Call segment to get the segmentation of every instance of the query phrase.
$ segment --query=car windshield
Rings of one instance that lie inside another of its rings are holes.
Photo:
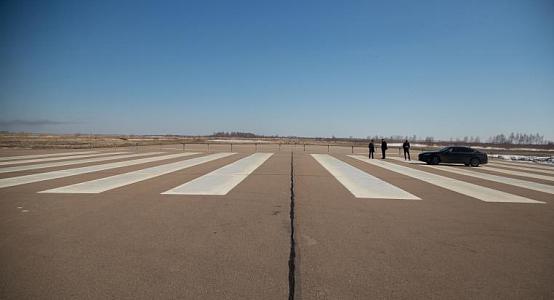
[[[451,147],[445,147],[439,150],[437,151],[441,152],[445,152],[448,151]]]

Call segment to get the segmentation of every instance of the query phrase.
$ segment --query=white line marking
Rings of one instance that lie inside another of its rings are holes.
[[[184,153],[176,154],[145,158],[127,161],[109,163],[105,164],[81,167],[77,168],[34,174],[20,176],[0,179],[0,188],[15,186],[30,183],[54,179],[66,177],[99,171],[112,169],[129,166],[146,163],[176,158],[198,154],[192,152],[190,153]]]
[[[162,194],[183,195],[225,195],[241,182],[268,159],[274,154],[272,153],[256,153],[213,171],[205,175],[188,182],[162,193]]]
[[[542,165],[537,163],[527,162],[506,161],[504,161],[495,159],[493,160],[489,159],[489,163],[494,162],[492,163],[499,164],[515,166],[519,166],[530,167],[535,169],[554,170],[554,165],[551,166],[547,165]]]
[[[16,156],[6,157],[0,157],[0,161],[16,160],[21,159],[44,158],[43,157],[65,156],[84,154],[96,153],[99,151],[82,151],[80,152],[74,152],[54,153],[49,154],[31,155]]]
[[[476,171],[475,172],[475,168],[466,167],[442,166],[425,166],[436,170],[448,172],[463,175],[482,179],[505,184],[524,188],[538,191],[551,194],[554,194],[554,186],[523,180],[483,173]],[[396,159],[395,160],[402,161],[404,160]]]
[[[545,180],[550,181],[554,181],[554,176],[543,175],[525,172],[516,171],[486,166],[483,166],[482,169],[496,172],[506,174],[517,176],[532,178]]]
[[[109,153],[114,155],[103,154],[103,157],[91,158],[76,160],[67,160],[47,163],[28,165],[16,166],[10,167],[0,168],[0,173],[6,173],[22,171],[31,170],[41,169],[55,167],[74,165],[100,161],[111,160],[121,158],[133,157],[138,156],[143,156],[146,154],[139,154],[119,155],[116,154],[130,153],[128,152],[115,152],[113,153]],[[163,152],[157,152],[156,155]]]
[[[311,154],[312,157],[319,163],[330,173],[347,189],[357,198],[370,198],[391,199],[414,200],[421,200],[420,198],[380,179],[358,169],[344,162],[326,154]]]
[[[71,185],[53,189],[42,191],[39,193],[99,193],[152,178],[195,166],[204,163],[229,156],[235,153],[218,153],[202,157],[195,158],[157,166],[121,174]]]
[[[489,169],[496,172],[527,177],[529,177],[547,180],[552,180],[553,177],[547,176],[549,175],[544,175],[529,173],[518,172],[516,171],[497,168],[493,166],[499,166],[495,163],[490,163],[490,161],[487,165],[483,165],[478,168],[472,168],[476,170],[481,169],[485,170]],[[506,168],[510,168],[524,170],[537,172],[542,173],[554,174],[554,172],[544,171],[545,170],[540,170],[533,168],[528,168],[509,165],[511,166],[505,166]],[[391,157],[392,159],[416,165],[427,165],[427,163],[420,161],[415,160],[409,161],[405,161],[404,159],[397,157]],[[531,176],[527,175],[531,174]],[[504,177],[507,178],[509,177]]]
[[[420,165],[427,165],[425,164],[427,163],[416,160],[404,160],[404,158],[396,157],[390,157],[390,159],[395,160],[406,163]],[[388,157],[387,159],[389,159]]]
[[[515,170],[508,170],[499,168],[491,167],[490,167],[488,163],[487,165],[483,165],[480,167],[475,169],[489,170],[492,171],[506,174],[519,176],[533,178],[546,180],[550,181],[554,181],[554,177],[553,176],[543,175],[531,173],[514,171]],[[426,165],[426,163],[419,161],[405,161],[401,159],[393,157],[391,158],[399,161],[403,161],[412,164],[417,164]],[[537,170],[533,170],[531,171],[540,172],[545,172],[543,171]]]
[[[449,167],[441,168],[433,166],[428,166],[439,170],[469,176],[491,181],[497,182],[509,185],[516,186],[532,190],[534,190],[546,193],[554,194],[554,186],[539,183],[530,181],[501,176],[494,175],[486,173],[482,173],[466,169],[462,169],[462,167]]]
[[[83,158],[90,157],[94,157],[112,155],[127,153],[130,153],[128,152],[113,152],[111,153],[106,152],[102,153],[92,154],[79,155],[67,156],[59,157],[55,157],[36,159],[22,160],[12,161],[0,162],[0,166],[8,165],[21,164],[37,162],[43,162],[61,160],[70,160]]]
[[[95,162],[127,158],[142,156],[159,154],[164,152],[152,152],[150,153],[131,154],[125,155],[112,155],[107,157],[93,158],[78,160],[71,160],[65,161],[36,164],[29,165],[15,166],[10,167],[0,168],[0,173],[5,173],[21,171],[30,170],[62,166]],[[113,154],[129,153],[127,152],[118,152]],[[106,156],[106,154],[103,155]]]
[[[550,174],[554,175],[554,170],[548,170],[530,167],[516,166],[512,165],[500,164],[494,163],[490,163],[486,165],[488,166],[492,166],[508,168],[514,169],[518,170],[529,171],[546,174]]]
[[[539,201],[508,193],[496,190],[451,178],[411,168],[380,160],[375,159],[371,160],[365,157],[353,155],[349,155],[349,156],[364,162],[378,166],[400,174],[414,178],[455,192],[487,202],[499,202],[522,203],[544,203],[546,202]]]

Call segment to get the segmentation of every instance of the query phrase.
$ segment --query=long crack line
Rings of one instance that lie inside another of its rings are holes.
[[[295,266],[296,252],[295,229],[295,208],[294,177],[294,161],[293,152],[291,152],[291,173],[290,178],[291,182],[290,189],[290,227],[291,231],[290,238],[290,252],[288,264],[289,268],[289,300],[293,300],[295,297]]]

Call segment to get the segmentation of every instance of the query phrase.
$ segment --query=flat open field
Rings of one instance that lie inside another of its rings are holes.
[[[210,145],[168,145],[105,149],[53,150],[1,149],[0,157],[0,299],[287,299],[292,289],[290,280],[291,224],[294,228],[294,299],[553,299],[554,292],[554,167],[492,160],[488,165],[476,168],[449,165],[429,166],[402,160],[394,148],[386,160],[366,159],[366,149],[342,147],[329,152],[326,146],[280,145]],[[295,211],[291,220],[291,203]]]
[[[205,136],[139,135],[97,135],[75,134],[60,135],[0,132],[0,149],[18,149],[22,150],[35,149],[103,149],[134,148],[138,150],[142,148],[165,148],[179,150],[183,148],[199,148],[205,151],[210,151],[210,147],[214,149],[225,149],[233,151],[234,146],[243,151],[257,151],[271,149],[279,150],[284,149],[315,151],[343,152],[351,150],[358,152],[367,151],[368,140],[339,138],[275,137],[241,138]],[[550,157],[554,156],[554,144],[533,145],[501,144],[480,143],[476,144],[457,142],[424,142],[412,141],[412,150],[430,150],[457,144],[466,146],[470,145],[489,154],[506,155],[516,155]],[[400,140],[395,141],[388,140],[390,149],[398,151],[402,144]],[[380,143],[380,139],[375,139],[376,143]]]

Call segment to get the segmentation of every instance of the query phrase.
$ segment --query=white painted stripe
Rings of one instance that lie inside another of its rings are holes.
[[[159,154],[164,152],[154,152],[152,153],[129,154],[127,155],[113,155],[106,157],[95,158],[91,158],[79,160],[70,160],[55,162],[28,165],[14,166],[10,167],[0,168],[0,173],[5,173],[21,171],[30,170],[62,166],[95,162],[127,158],[142,156]],[[117,152],[112,154],[130,153],[128,152]],[[104,154],[105,157],[108,154]]]
[[[516,186],[547,193],[553,193],[554,189],[554,186],[549,185],[535,182],[508,177],[495,175],[487,173],[478,172],[479,168],[464,167],[446,166],[435,166],[437,170],[440,170],[479,178],[492,181],[503,183],[510,185]],[[399,161],[406,162],[412,164],[419,164],[428,166],[426,163],[417,161],[405,161],[399,158],[391,158]]]
[[[420,198],[380,179],[358,169],[344,162],[326,154],[311,154],[312,157],[319,163],[330,173],[347,189],[357,198],[370,198],[391,199],[414,200],[421,200]]]
[[[554,175],[554,170],[548,170],[531,167],[518,166],[512,165],[501,164],[495,163],[490,163],[486,165],[488,166],[499,167],[509,168],[517,170],[529,171],[534,172],[545,174],[550,174]]]
[[[550,181],[554,181],[554,176],[543,175],[525,172],[516,171],[486,166],[483,166],[482,169],[500,173],[517,176],[532,178],[545,180]]]
[[[90,181],[43,191],[39,193],[99,193],[152,178],[195,166],[204,163],[229,156],[235,153],[218,153],[210,155],[162,165],[125,173]]]
[[[98,165],[88,166],[76,168],[57,171],[53,171],[42,173],[26,175],[14,177],[0,179],[0,188],[2,188],[43,181],[94,172],[141,164],[176,158],[198,154],[199,153],[184,153],[152,157],[120,162],[116,162]]]
[[[112,155],[120,154],[125,153],[129,153],[127,152],[113,152],[111,153],[105,152],[101,153],[93,154],[75,155],[71,156],[55,157],[36,159],[22,160],[10,161],[0,162],[0,166],[31,163],[38,162],[56,161],[59,160],[64,160],[77,159],[89,157],[94,157]]]
[[[98,153],[98,151],[82,151],[78,152],[74,152],[54,153],[47,154],[27,155],[18,156],[4,157],[0,157],[0,161],[4,161],[15,160],[24,159],[41,158],[59,156],[66,156],[83,154]]]
[[[274,154],[272,153],[256,153],[227,165],[198,178],[162,193],[162,194],[185,195],[225,195],[241,182],[268,159]]]
[[[20,163],[42,162],[40,163],[42,164],[25,165],[10,167],[6,167],[0,168],[0,173],[14,172],[17,171],[39,169],[44,168],[48,168],[52,163],[54,167],[58,165],[55,164],[62,164],[59,166],[65,166],[65,163],[70,166],[72,161],[76,161],[80,158],[93,157],[106,156],[122,154],[128,153],[130,152],[113,152],[111,153],[92,154],[84,155],[80,155],[59,157],[42,159],[33,159],[26,161],[22,161]],[[11,165],[19,163],[20,161],[16,161],[11,161],[5,164],[7,165]],[[50,161],[53,160],[60,160],[59,162],[49,163],[42,163],[46,161]],[[46,167],[41,167],[44,165]]]
[[[475,170],[476,168],[467,167],[461,166],[436,166],[426,165],[426,167],[433,168],[437,170],[478,178],[486,180],[524,188],[538,191],[546,193],[554,194],[554,186],[535,182],[494,175],[487,173],[482,173]],[[394,160],[404,161],[400,159],[396,159]]]
[[[363,156],[349,155],[349,156],[364,162],[375,165],[400,174],[414,178],[455,192],[487,202],[499,202],[522,203],[543,203],[545,202],[535,200],[520,196],[496,190],[451,178],[423,171],[376,159],[371,160]]]
[[[491,167],[490,167],[488,163],[485,167],[485,165],[481,165],[481,167],[473,169],[476,170],[480,169],[487,170],[512,175],[516,175],[526,177],[541,179],[545,180],[554,181],[554,177],[553,176],[543,175],[531,173],[514,171],[515,170],[508,170],[499,168]],[[419,161],[404,161],[403,159],[397,158],[392,157],[392,159],[405,162],[412,164],[417,164],[426,165],[426,163]],[[542,171],[536,170],[532,170],[532,171],[539,172],[544,172]]]
[[[521,166],[539,169],[550,170],[554,170],[554,165],[548,165],[529,162],[528,162],[506,161],[494,159],[493,160],[489,159],[489,163],[494,162],[492,163],[499,164],[517,166]]]
[[[387,155],[387,160],[392,159],[390,160],[395,160],[406,163],[413,164],[421,164],[425,165],[427,163],[416,160],[404,160],[404,158],[398,157],[388,157]]]

